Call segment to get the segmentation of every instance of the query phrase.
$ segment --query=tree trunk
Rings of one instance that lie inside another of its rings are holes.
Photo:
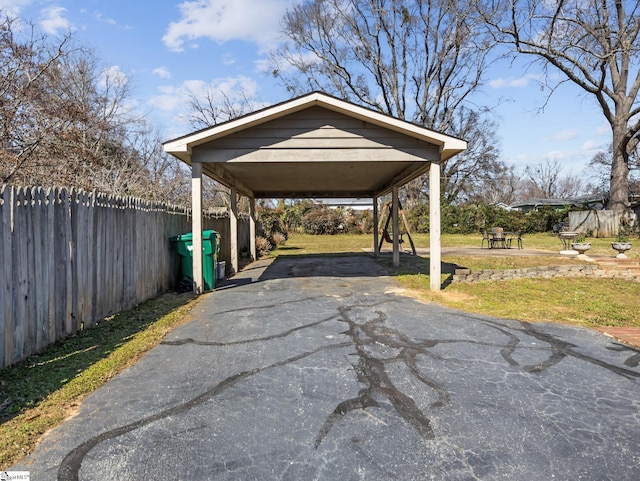
[[[610,195],[608,207],[613,211],[622,211],[628,207],[629,179],[629,168],[627,148],[628,139],[627,138],[627,130],[626,125],[617,125],[613,123],[613,143],[612,148],[613,152],[610,185]]]

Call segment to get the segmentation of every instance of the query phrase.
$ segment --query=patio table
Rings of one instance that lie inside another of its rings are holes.
[[[512,236],[512,233],[503,231],[502,229],[497,230],[493,229],[490,235],[489,244],[491,249],[497,247],[504,248],[509,248],[508,236]]]

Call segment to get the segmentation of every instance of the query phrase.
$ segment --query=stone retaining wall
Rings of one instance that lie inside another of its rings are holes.
[[[640,272],[637,270],[627,269],[623,267],[617,268],[610,268],[607,266],[600,266],[596,264],[588,264],[586,265],[567,265],[547,266],[502,270],[482,270],[456,269],[452,281],[455,282],[476,282],[494,280],[502,280],[532,278],[554,278],[558,277],[567,278],[584,277],[607,278],[620,278],[637,282],[640,282]]]

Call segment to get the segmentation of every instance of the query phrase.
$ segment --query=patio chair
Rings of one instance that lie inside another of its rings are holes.
[[[518,249],[522,249],[522,235],[520,231],[513,236],[509,238],[508,239],[508,248],[511,248],[512,241],[515,239],[517,242]]]
[[[482,235],[481,248],[483,248],[485,240],[487,243],[487,247],[490,248],[492,247],[492,240],[491,236],[489,236],[488,232],[486,229],[482,229]]]

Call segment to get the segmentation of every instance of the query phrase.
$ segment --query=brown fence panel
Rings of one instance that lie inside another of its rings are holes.
[[[0,366],[10,365],[13,361],[13,286],[12,275],[13,271],[12,262],[12,216],[14,192],[14,188],[9,186],[4,185],[0,187],[0,260],[1,264],[0,273],[0,315],[2,315],[4,322],[0,323]]]
[[[179,257],[168,238],[191,231],[191,213],[189,209],[130,198],[58,188],[25,188],[2,185],[0,189],[0,325],[0,368],[10,365],[79,330],[95,326],[97,321],[175,288],[179,278]],[[222,214],[204,214],[204,227],[219,232],[220,260],[230,261],[229,216]],[[249,225],[246,216],[241,216],[239,224],[239,249],[249,249]]]
[[[620,228],[622,218],[624,214],[624,212],[600,210],[590,210],[588,211],[577,211],[569,213],[570,230],[580,232],[592,232],[594,237],[601,238],[613,237],[617,236]]]

